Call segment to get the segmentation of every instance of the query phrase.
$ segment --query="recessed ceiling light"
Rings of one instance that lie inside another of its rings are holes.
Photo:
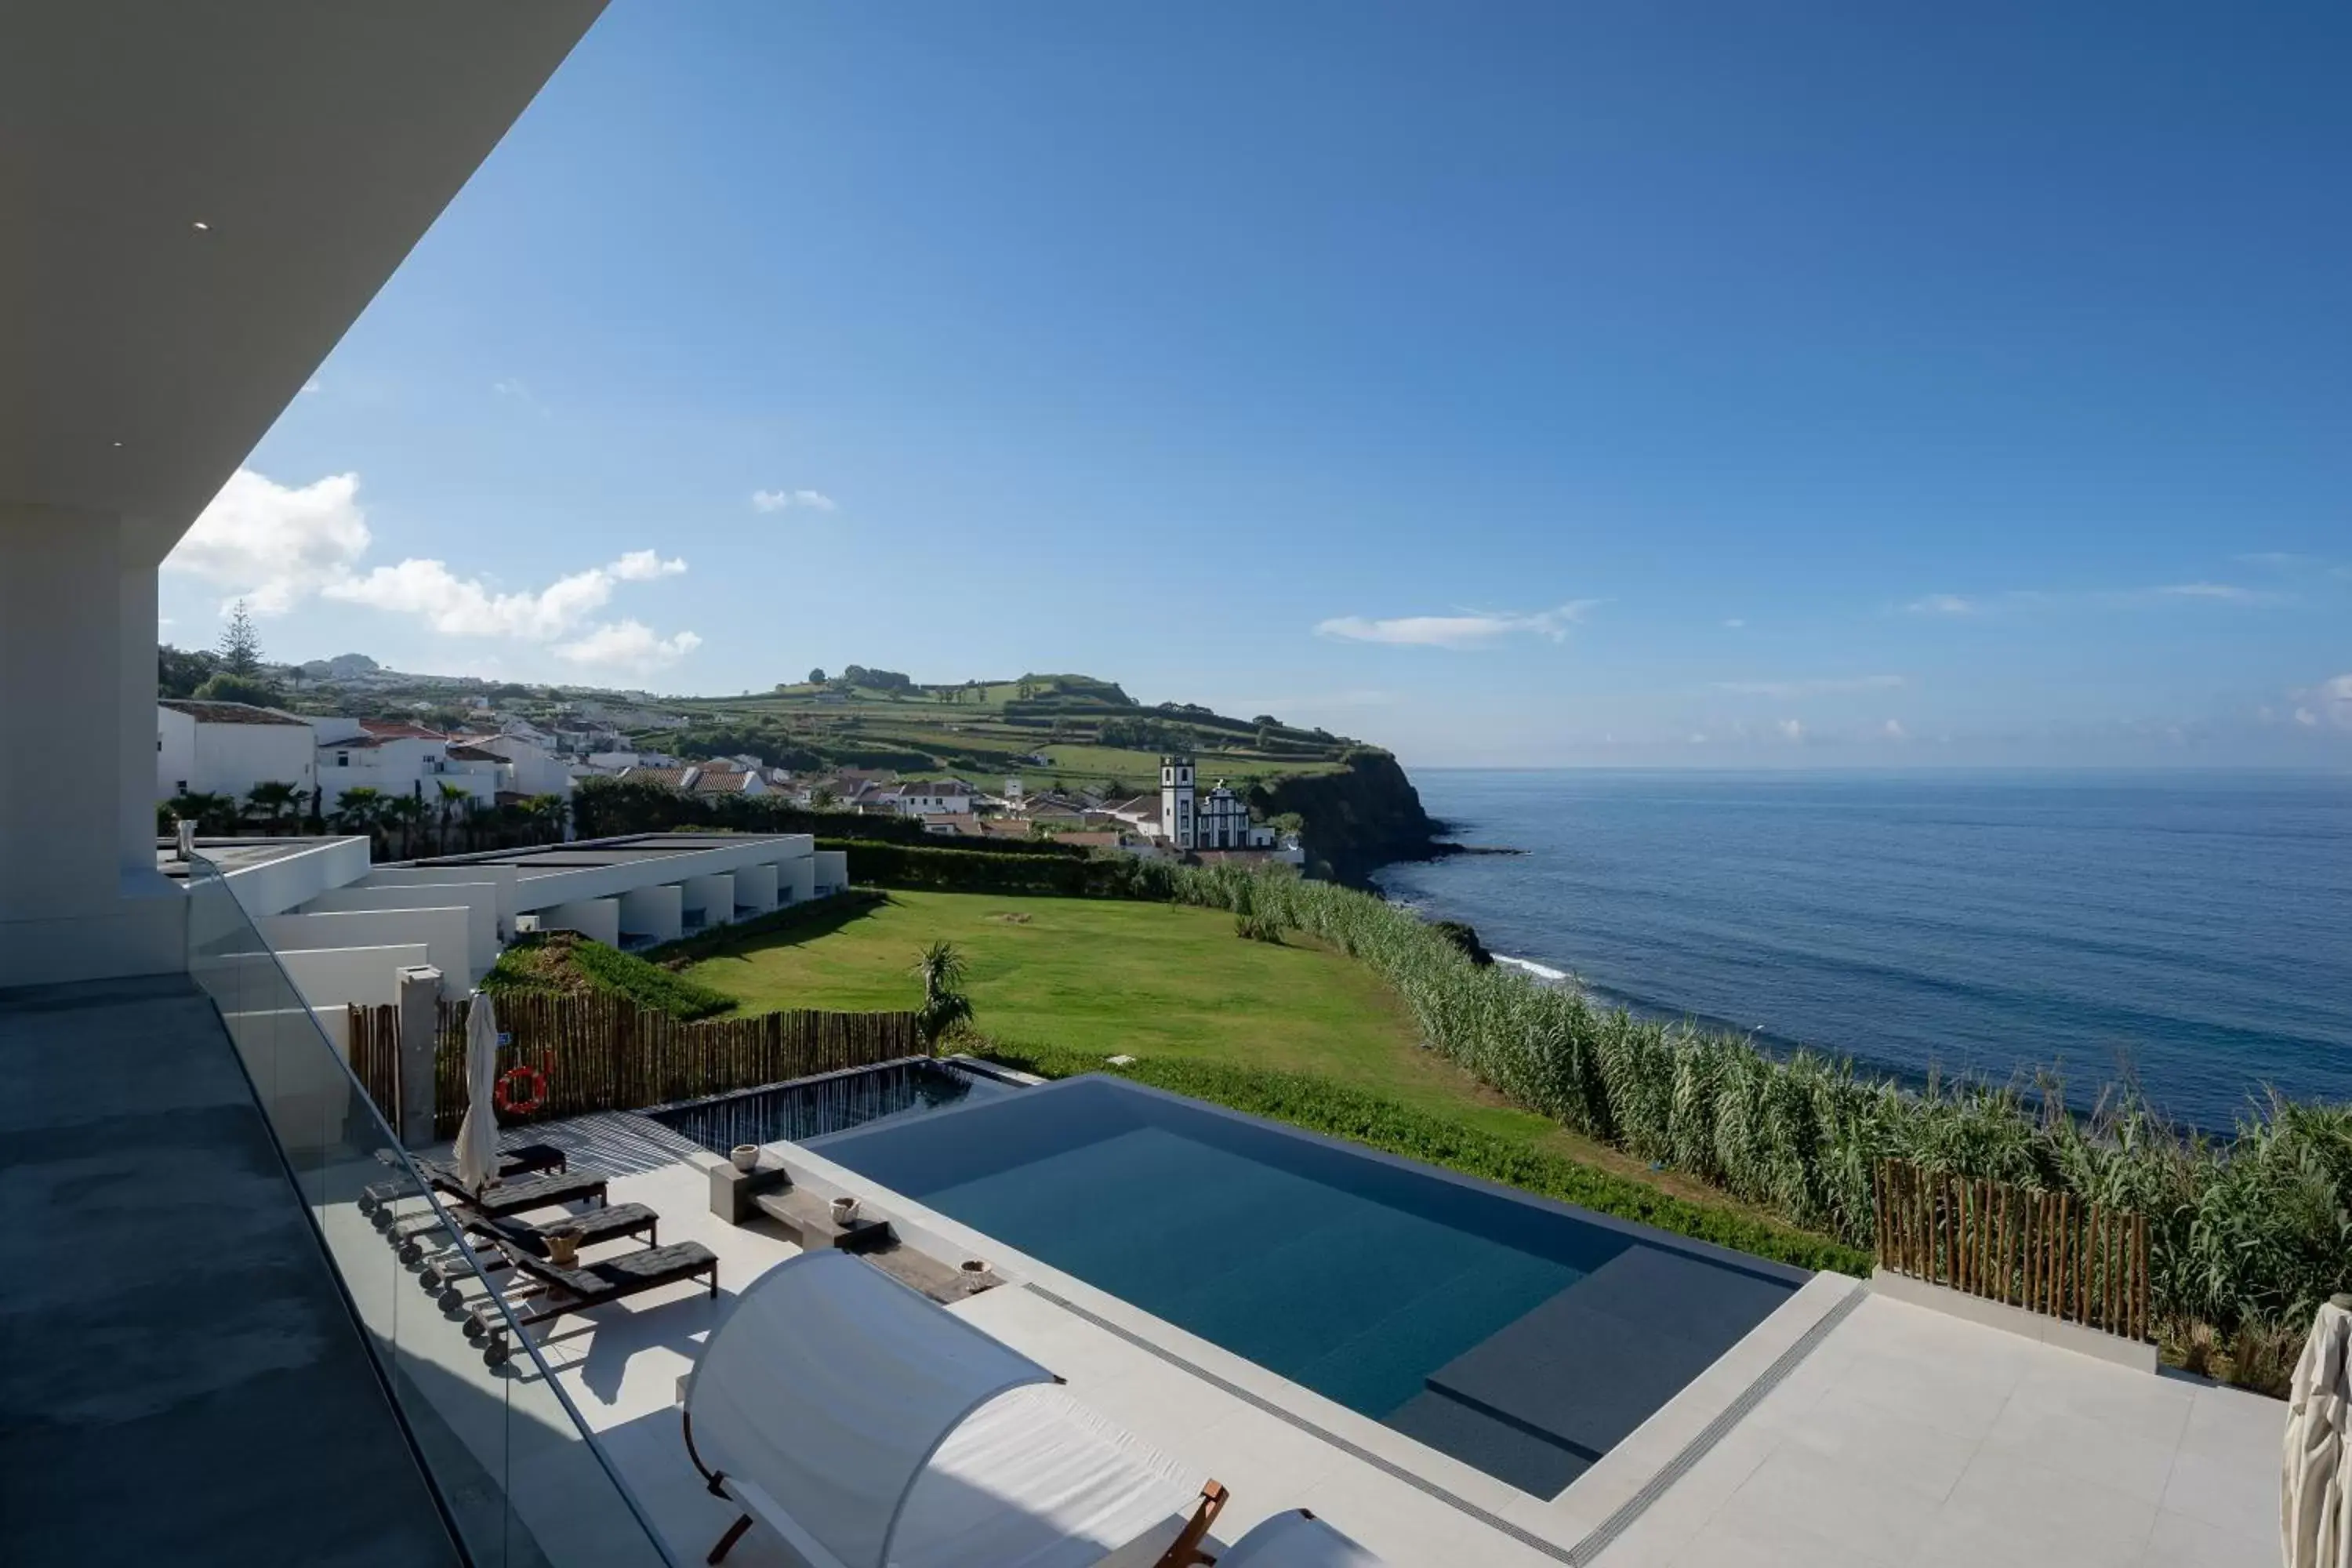
[[[203,221],[199,220],[194,222],[192,226],[194,230],[200,232],[209,232],[210,225]]]
[[[112,447],[117,448],[122,447],[124,444],[121,440],[116,440],[111,443]]]

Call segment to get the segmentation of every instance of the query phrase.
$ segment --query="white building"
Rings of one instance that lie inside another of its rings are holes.
[[[569,795],[572,787],[572,768],[546,745],[513,731],[495,736],[472,739],[466,743],[473,749],[503,759],[509,771],[500,788],[525,796],[551,794]]]
[[[1273,827],[1253,821],[1247,805],[1221,780],[1204,797],[1197,794],[1194,759],[1180,754],[1161,757],[1161,837],[1178,850],[1276,849],[1278,837]]]
[[[413,795],[437,802],[444,784],[459,788],[483,808],[494,805],[500,787],[501,759],[476,749],[477,742],[457,742],[474,755],[452,758],[450,737],[407,722],[336,717],[315,720],[317,783],[321,794],[321,812],[333,814],[346,791],[362,786],[375,789],[383,796]]]
[[[905,816],[972,816],[975,798],[971,786],[952,778],[935,781],[917,780],[904,781],[881,792],[872,804],[883,805]]]
[[[316,753],[312,726],[304,721],[275,710],[240,703],[168,699],[156,703],[156,797],[160,800],[188,794],[224,795],[244,799],[258,783],[292,784],[299,792],[301,808],[307,812],[316,783]]]

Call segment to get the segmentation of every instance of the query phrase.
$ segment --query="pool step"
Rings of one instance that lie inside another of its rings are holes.
[[[1554,1497],[1600,1457],[1493,1411],[1431,1387],[1384,1417],[1382,1423],[1538,1498]]]
[[[1690,1382],[1787,1294],[1785,1282],[1746,1275],[1706,1258],[1637,1243],[1429,1375],[1424,1393],[1388,1419],[1408,1432],[1407,1415],[1434,1431],[1461,1432],[1464,1441],[1548,1484],[1568,1463],[1550,1453],[1574,1457],[1569,1479],[1620,1442]],[[1525,1486],[1517,1477],[1474,1459],[1499,1478]]]

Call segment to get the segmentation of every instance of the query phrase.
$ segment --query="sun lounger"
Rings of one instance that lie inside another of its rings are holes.
[[[601,1306],[656,1289],[707,1275],[711,1298],[719,1289],[718,1257],[698,1243],[688,1241],[627,1252],[610,1258],[563,1268],[493,1238],[492,1244],[530,1285],[505,1294],[515,1326],[523,1330],[565,1314]],[[511,1351],[506,1337],[507,1318],[493,1302],[476,1306],[467,1321],[468,1337],[486,1338],[485,1358],[492,1367],[504,1363]]]
[[[547,1239],[551,1233],[568,1226],[579,1230],[582,1247],[620,1238],[642,1237],[648,1246],[658,1246],[659,1214],[644,1205],[626,1203],[593,1208],[541,1224],[477,1215],[463,1222],[469,1236],[499,1239],[535,1257],[549,1257]],[[451,1265],[446,1253],[442,1260],[426,1264],[419,1281],[428,1292],[439,1292],[444,1284],[467,1272],[462,1264]],[[481,1273],[492,1274],[512,1268],[511,1263],[495,1248],[488,1248],[489,1255],[481,1260]]]
[[[452,1217],[465,1223],[477,1216],[506,1218],[550,1207],[590,1201],[602,1207],[607,1201],[608,1176],[602,1172],[583,1171],[493,1186],[478,1198],[440,1188]],[[425,1239],[446,1229],[440,1215],[430,1211],[394,1220],[389,1229],[402,1262],[414,1264],[424,1257]]]
[[[499,1181],[503,1182],[548,1173],[561,1173],[568,1169],[568,1153],[551,1144],[530,1143],[500,1152]],[[372,1184],[362,1190],[358,1205],[362,1214],[375,1215],[389,1209],[400,1197],[412,1195],[406,1182],[396,1181]],[[419,1159],[411,1161],[417,1171],[440,1190],[464,1190],[451,1162]],[[388,1166],[397,1164],[397,1157],[391,1151],[379,1151],[377,1158]],[[378,1219],[379,1226],[388,1222],[388,1215]]]
[[[686,1397],[688,1450],[713,1494],[731,1500],[743,1514],[708,1555],[715,1564],[755,1525],[773,1533],[810,1568],[1080,1568],[1108,1559],[1179,1568],[1207,1561],[1199,1549],[1226,1495],[1215,1481],[1199,1485],[1173,1463],[1079,1403],[1044,1368],[854,1256],[831,1249],[805,1253],[772,1268],[746,1289],[702,1352]]]
[[[1271,1516],[1251,1530],[1227,1552],[1215,1559],[1217,1568],[1384,1568],[1383,1561],[1309,1511],[1302,1509]]]

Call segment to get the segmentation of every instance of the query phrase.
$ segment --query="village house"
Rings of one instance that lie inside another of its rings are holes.
[[[321,813],[333,814],[347,791],[366,786],[387,797],[408,795],[437,800],[443,784],[459,787],[477,805],[495,805],[506,759],[459,742],[465,755],[450,757],[451,737],[409,722],[330,716],[310,721],[317,740],[316,773]]]
[[[240,703],[171,699],[157,702],[156,798],[193,794],[230,795],[243,800],[258,783],[283,783],[296,786],[305,805],[317,784],[317,755],[311,724],[274,710]]]

